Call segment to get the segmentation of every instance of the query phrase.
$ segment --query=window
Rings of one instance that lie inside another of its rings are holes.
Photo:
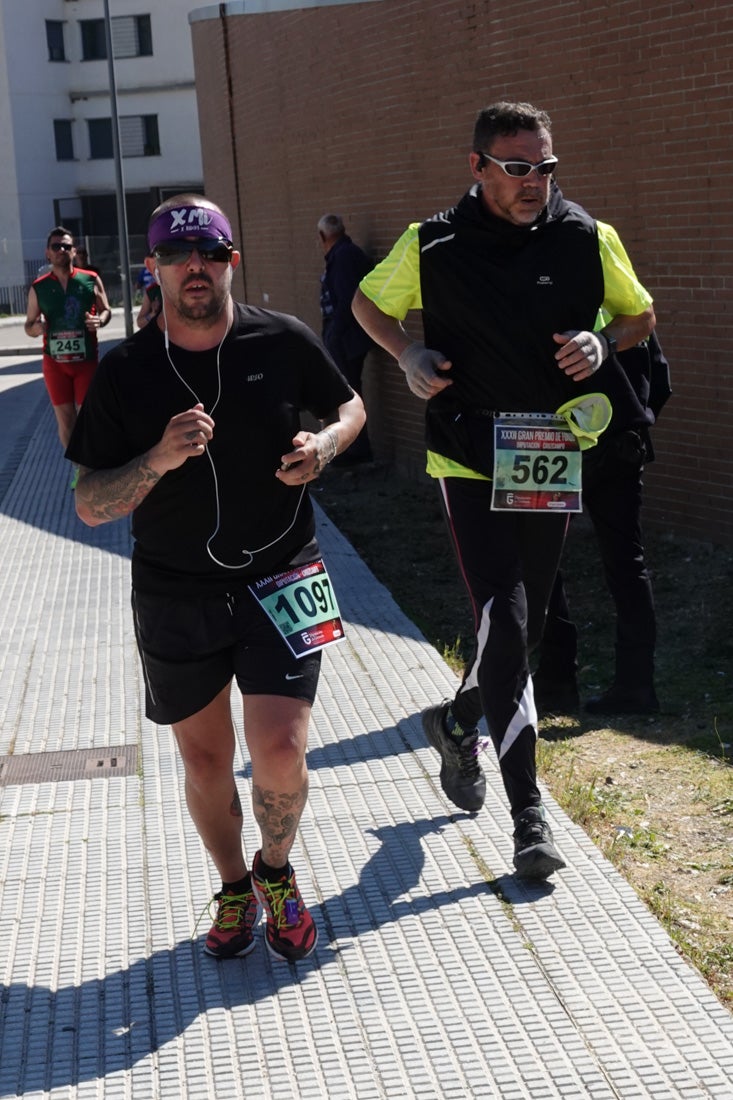
[[[147,115],[145,116],[124,116],[120,118],[120,139],[123,156],[131,157],[160,155],[160,147],[158,131],[158,121],[156,115]]]
[[[57,161],[65,161],[74,160],[72,125],[71,120],[54,120],[54,130],[56,157]]]
[[[66,61],[65,54],[63,28],[64,25],[62,21],[46,20],[46,34],[49,57],[49,61]]]
[[[114,155],[111,118],[88,120],[88,126],[90,153],[90,159],[111,159]]]
[[[144,56],[153,56],[150,15],[115,17],[111,20],[114,55],[117,58]]]
[[[105,24],[104,19],[80,20],[82,43],[82,60],[106,59],[107,55],[106,47]]]
[[[160,156],[160,148],[157,115],[145,116],[122,116],[119,121],[120,127],[120,144],[122,157]],[[88,120],[90,152],[91,159],[108,159],[113,157],[114,153],[112,134],[112,123],[110,118]]]
[[[127,58],[141,56],[151,56],[153,52],[150,15],[115,17],[111,19],[111,29],[114,58]],[[82,56],[84,60],[104,60],[107,56],[105,25],[104,19],[80,20],[82,40]]]

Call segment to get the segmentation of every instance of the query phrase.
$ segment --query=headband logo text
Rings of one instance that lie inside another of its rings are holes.
[[[179,210],[174,209],[170,211],[172,217],[170,229],[171,233],[188,230],[192,226],[199,229],[205,229],[213,220],[207,211],[201,208],[183,208]]]

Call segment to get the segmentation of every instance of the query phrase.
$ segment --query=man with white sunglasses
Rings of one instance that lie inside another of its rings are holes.
[[[536,779],[535,753],[537,716],[527,654],[539,639],[570,513],[581,508],[581,449],[592,445],[609,422],[608,396],[614,416],[646,418],[614,354],[645,339],[655,326],[651,297],[638,280],[615,230],[564,199],[552,182],[556,166],[549,115],[530,104],[499,102],[478,113],[469,163],[475,183],[454,208],[407,229],[384,261],[362,280],[353,303],[354,314],[371,337],[397,359],[412,393],[426,401],[427,472],[437,480],[451,540],[470,597],[474,618],[475,650],[455,698],[429,708],[422,715],[426,738],[441,756],[440,782],[447,797],[466,811],[480,810],[485,798],[485,778],[479,763],[478,721],[485,714],[514,823],[514,865],[519,877],[545,879],[564,866],[545,815]],[[422,309],[424,342],[413,340],[401,324],[410,309]]]

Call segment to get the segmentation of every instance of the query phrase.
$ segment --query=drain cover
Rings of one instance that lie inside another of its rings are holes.
[[[55,782],[131,775],[137,772],[137,746],[126,745],[113,747],[5,756],[0,758],[0,787],[33,783]]]

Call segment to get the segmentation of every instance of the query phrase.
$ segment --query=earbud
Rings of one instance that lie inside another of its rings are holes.
[[[156,280],[156,282],[160,283],[160,280],[159,269],[157,265],[154,270],[154,276]]]

